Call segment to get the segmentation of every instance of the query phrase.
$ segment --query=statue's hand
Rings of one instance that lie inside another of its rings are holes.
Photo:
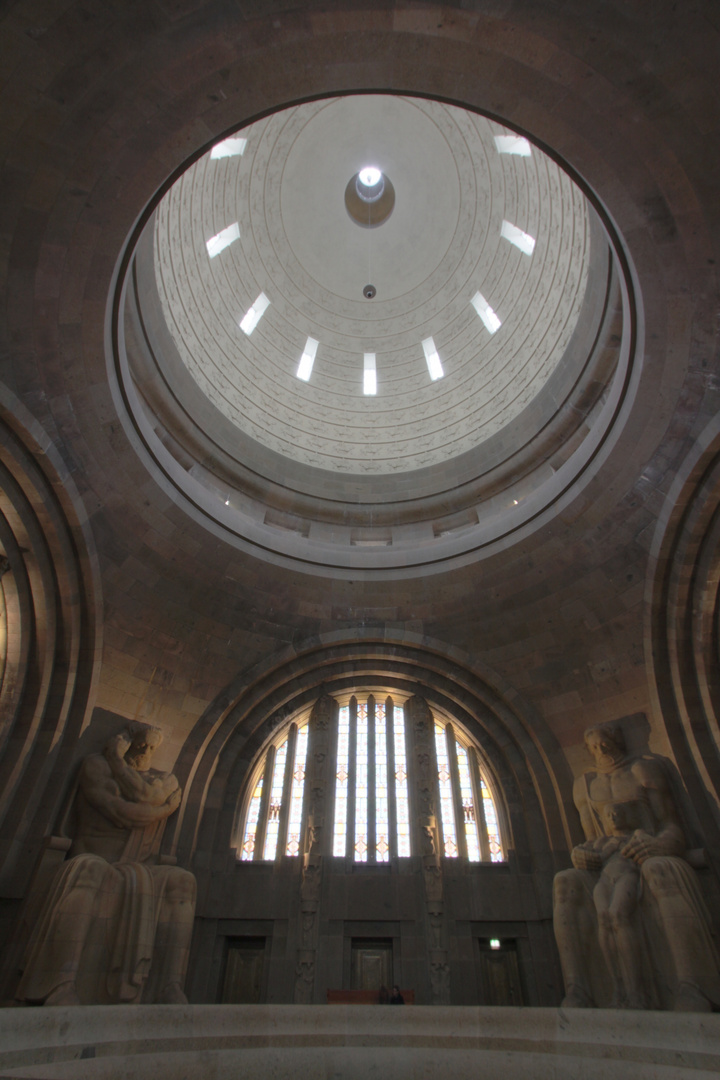
[[[114,757],[118,758],[122,760],[124,756],[131,744],[131,737],[126,729],[109,740],[104,750],[104,756],[108,759]]]
[[[598,871],[602,869],[602,859],[599,853],[583,845],[578,845],[573,850],[571,854],[573,865],[578,869],[592,871]]]
[[[665,854],[662,844],[654,837],[643,830],[639,829],[634,831],[631,837],[621,850],[620,854],[625,857],[641,864],[648,858],[657,855]]]

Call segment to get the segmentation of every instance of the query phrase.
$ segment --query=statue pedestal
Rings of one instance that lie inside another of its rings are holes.
[[[242,1079],[247,1080],[295,1080],[299,1075],[314,1080],[330,1076],[342,1080],[386,1076],[398,1080],[445,1080],[449,1074],[456,1080],[546,1080],[550,1075],[556,1080],[646,1080],[663,1074],[681,1080],[720,1074],[720,1015],[639,1011],[426,1006],[376,1006],[214,1005],[168,1006],[106,1006],[0,1009],[0,1076],[61,1080],[169,1080]]]

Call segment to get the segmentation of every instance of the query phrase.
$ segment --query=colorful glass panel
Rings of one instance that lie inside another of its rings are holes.
[[[481,854],[471,778],[470,767],[467,750],[455,741],[457,757],[461,799],[463,810],[464,827],[469,861],[481,862]]]
[[[397,834],[397,848],[399,857],[409,857],[411,853],[410,838],[410,824],[408,788],[407,760],[405,738],[404,711],[403,707],[396,705],[393,710],[393,734],[395,777],[395,791]]]
[[[444,846],[444,854],[449,857],[458,857],[458,850],[452,790],[450,767],[447,750],[446,736],[444,727],[435,724],[435,738],[438,769],[438,777],[441,817]]]
[[[385,704],[376,703],[375,708],[375,817],[376,851],[375,856],[377,862],[388,862],[390,856],[389,833],[388,767]]]
[[[252,861],[254,857],[255,844],[259,815],[262,794],[263,778],[261,775],[256,785],[251,798],[248,811],[246,827],[241,852],[241,861]]]
[[[504,859],[500,838],[498,822],[493,800],[490,792],[484,780],[481,777],[481,792],[483,800],[483,807],[488,836],[491,860],[493,862],[500,862]]]
[[[292,776],[286,852],[288,856],[297,857],[300,852],[300,832],[301,828],[308,736],[308,728],[305,724],[297,733],[294,766]]]
[[[357,706],[356,733],[356,774],[355,799],[354,862],[368,862],[368,829],[367,825],[368,803],[368,711],[366,702],[359,702]]]
[[[338,743],[335,790],[335,810],[333,834],[333,855],[337,857],[344,857],[346,853],[349,767],[349,741],[350,725],[349,706],[344,706],[339,709],[338,726]]]
[[[287,738],[277,750],[273,769],[267,825],[263,855],[264,860],[274,860],[276,856],[279,828],[279,824],[284,784],[284,778],[288,747]]]

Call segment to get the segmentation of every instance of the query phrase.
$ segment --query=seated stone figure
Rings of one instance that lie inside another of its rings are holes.
[[[632,800],[624,803],[607,803],[602,810],[602,820],[607,834],[582,846],[599,853],[602,861],[602,871],[593,891],[593,898],[598,920],[599,943],[610,971],[613,983],[613,1007],[649,1008],[643,984],[641,950],[641,929],[638,924],[638,908],[641,891],[640,867],[637,862],[622,853],[635,828],[642,828],[644,824],[643,804]]]
[[[109,741],[103,753],[89,756],[82,763],[75,802],[76,832],[69,858],[58,870],[28,945],[22,977],[16,993],[17,1000],[48,1005],[154,1002],[187,1003],[183,988],[195,908],[195,880],[192,874],[175,866],[158,864],[158,850],[166,820],[178,807],[182,794],[175,775],[150,768],[151,756],[163,738],[160,730],[135,722]]]
[[[554,885],[554,926],[566,988],[565,1007],[589,1007],[596,1005],[643,1008],[672,1008],[683,1011],[709,1011],[720,1002],[720,970],[712,926],[695,873],[686,858],[688,846],[679,781],[670,761],[657,755],[629,755],[621,726],[603,723],[587,730],[584,739],[596,765],[575,781],[574,798],[587,840],[572,850],[573,869],[557,874]]]

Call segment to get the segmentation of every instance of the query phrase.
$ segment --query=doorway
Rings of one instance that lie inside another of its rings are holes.
[[[361,939],[353,938],[351,946],[351,989],[379,991],[383,986],[389,989],[393,984],[393,946],[392,939]]]

